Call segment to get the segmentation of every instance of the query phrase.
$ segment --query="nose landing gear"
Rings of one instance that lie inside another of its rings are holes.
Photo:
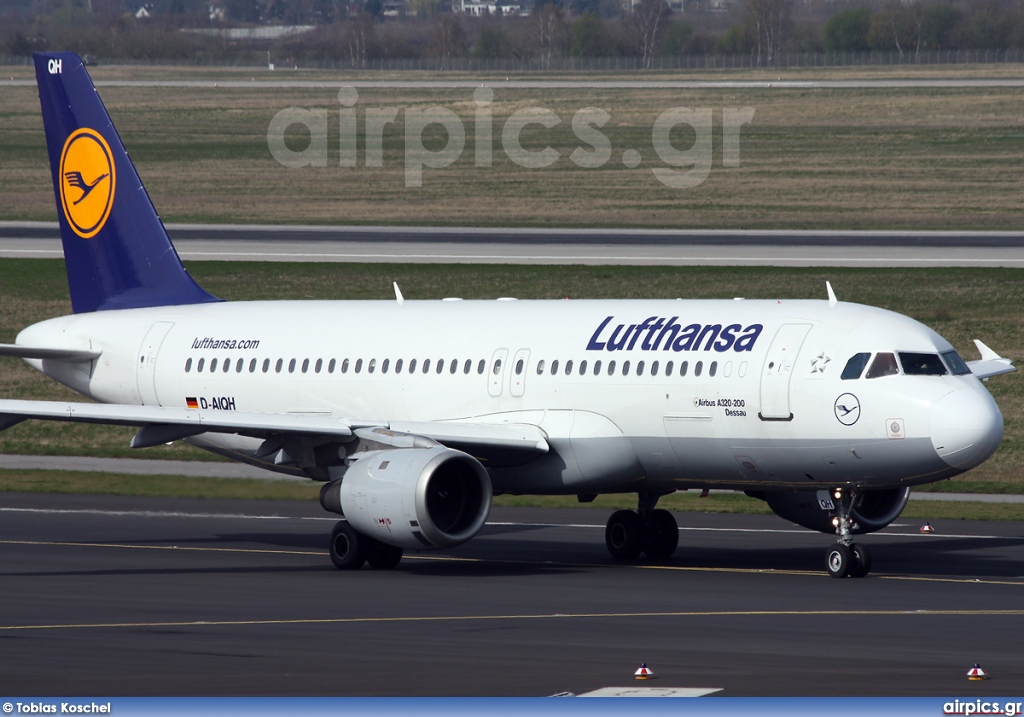
[[[836,529],[837,545],[831,547],[826,553],[826,567],[830,576],[836,578],[854,577],[858,578],[866,576],[870,570],[871,564],[870,553],[866,547],[851,541],[851,530],[855,527],[850,515],[857,496],[856,490],[845,491],[841,488],[835,488],[833,495],[837,513],[832,522]]]

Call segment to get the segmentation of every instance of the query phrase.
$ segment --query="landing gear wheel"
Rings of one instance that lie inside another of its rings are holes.
[[[679,534],[678,525],[674,517],[669,511],[662,509],[656,509],[643,522],[642,550],[649,557],[655,559],[664,559],[670,557],[675,551],[678,545]]]
[[[332,561],[337,568],[345,570],[355,570],[361,568],[366,560],[368,550],[371,544],[370,539],[354,530],[347,521],[339,521],[333,528],[330,540],[329,550]]]
[[[641,553],[643,539],[643,524],[637,511],[621,510],[612,514],[606,525],[606,545],[612,556],[618,559],[634,559]]]
[[[844,578],[849,576],[853,567],[853,554],[850,548],[842,544],[836,544],[827,550],[826,559],[826,567],[830,576],[836,578]]]
[[[402,559],[404,551],[401,547],[393,546],[377,541],[369,551],[366,557],[367,564],[376,569],[392,569],[396,567]]]
[[[871,566],[871,556],[869,550],[864,546],[860,544],[851,544],[849,547],[853,556],[854,564],[850,572],[850,576],[856,578],[864,577],[870,572]]]

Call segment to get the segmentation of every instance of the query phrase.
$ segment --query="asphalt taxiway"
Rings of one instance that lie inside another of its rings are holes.
[[[723,688],[722,695],[1013,695],[1024,682],[1024,660],[1020,660],[1024,606],[1024,523],[951,521],[926,536],[905,520],[861,540],[873,550],[875,569],[867,579],[834,580],[823,574],[824,550],[830,539],[769,516],[680,514],[681,546],[670,562],[619,564],[607,556],[603,543],[603,510],[495,509],[480,536],[457,549],[407,556],[395,571],[339,572],[332,567],[323,549],[333,519],[315,504],[4,494],[0,496],[0,682],[6,692],[39,695],[543,695],[633,684],[633,671],[644,661],[655,671],[654,687]],[[966,672],[977,661],[992,679],[969,683]]]

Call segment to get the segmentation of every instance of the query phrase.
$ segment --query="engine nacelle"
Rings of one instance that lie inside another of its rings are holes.
[[[477,534],[489,515],[492,491],[489,477],[479,461],[463,452],[437,446],[430,448],[417,448],[386,450],[356,461],[346,472],[343,478],[326,484],[321,491],[321,502],[325,509],[344,515],[354,529],[383,543],[408,549],[426,549],[452,547],[464,543]]]
[[[899,516],[905,507],[910,494],[910,487],[876,490],[866,490],[860,493],[854,503],[850,516],[856,526],[850,531],[855,534],[864,534],[879,530],[887,526]],[[807,528],[826,533],[835,533],[835,528],[832,522],[834,511],[823,510],[819,504],[817,493],[809,491],[777,491],[764,493],[763,498],[778,516]]]

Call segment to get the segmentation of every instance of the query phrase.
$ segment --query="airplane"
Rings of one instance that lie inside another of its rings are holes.
[[[34,58],[73,312],[28,326],[0,354],[18,358],[97,403],[0,399],[0,430],[30,419],[134,426],[136,449],[181,440],[245,463],[322,482],[320,503],[343,518],[333,528],[328,553],[338,569],[395,568],[406,551],[457,547],[477,535],[489,516],[493,494],[575,495],[584,504],[600,494],[637,494],[637,510],[616,510],[606,522],[605,545],[614,558],[667,560],[678,546],[676,517],[656,505],[661,497],[680,490],[731,490],[762,500],[781,518],[836,537],[824,563],[833,578],[862,577],[870,571],[871,553],[853,537],[882,529],[900,516],[913,486],[951,478],[981,464],[998,448],[1004,427],[1000,411],[981,380],[1016,370],[1011,362],[977,341],[982,359],[966,363],[947,340],[912,318],[879,308],[839,301],[829,284],[827,300],[405,300],[396,284],[394,301],[222,301],[203,290],[185,270],[81,60],[74,53],[37,53]],[[76,177],[103,177],[83,197]]]

